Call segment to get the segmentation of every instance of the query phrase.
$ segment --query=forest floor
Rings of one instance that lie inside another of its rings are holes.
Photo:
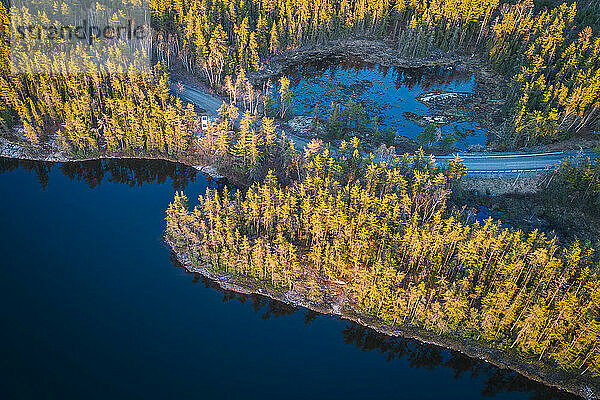
[[[553,143],[526,148],[527,151],[536,152],[548,152],[557,151],[578,150],[585,149],[600,148],[600,132],[596,131],[592,132],[588,132],[584,135]]]
[[[473,217],[481,221],[489,217],[500,222],[506,227],[524,232],[530,232],[536,229],[550,236],[556,235],[564,245],[575,241],[597,243],[600,239],[600,215],[594,214],[582,209],[579,204],[563,204],[552,197],[551,193],[545,192],[544,187],[547,176],[541,175],[522,179],[525,183],[516,185],[523,185],[527,190],[506,192],[498,195],[480,190],[485,186],[497,184],[493,179],[483,179],[477,183],[469,182],[473,179],[465,178],[461,179],[459,190],[455,190],[452,197],[451,206],[461,210],[464,206]],[[536,191],[528,190],[533,187]]]
[[[223,271],[214,271],[203,266],[197,266],[189,258],[184,249],[175,247],[167,238],[166,241],[171,248],[175,257],[189,272],[203,275],[216,283],[223,289],[243,294],[258,294],[297,307],[302,307],[318,313],[335,315],[390,336],[414,339],[427,344],[454,350],[473,358],[482,360],[503,369],[511,369],[530,379],[591,400],[599,398],[600,382],[594,378],[560,370],[556,367],[531,358],[525,359],[515,351],[502,351],[491,348],[480,340],[476,341],[442,336],[408,324],[387,324],[374,317],[360,312],[348,293],[343,282],[319,281],[321,289],[317,297],[310,280],[315,278],[313,274],[305,272],[305,276],[294,283],[292,290],[275,288],[267,283],[248,277],[230,274]]]
[[[477,176],[464,176],[460,181],[460,187],[466,192],[472,192],[487,195],[491,197],[496,196],[500,196],[510,194],[535,194],[541,190],[541,184],[546,174],[515,176],[508,174],[493,176],[487,176],[483,177]]]

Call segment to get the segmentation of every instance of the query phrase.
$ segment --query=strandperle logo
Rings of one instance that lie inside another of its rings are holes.
[[[150,72],[150,51],[151,45],[150,12],[148,0],[108,0],[96,1],[86,0],[69,3],[64,2],[59,5],[52,0],[13,0],[11,6],[11,69],[12,73],[55,74],[112,73]]]
[[[101,39],[112,40],[143,40],[149,33],[150,28],[146,25],[134,26],[132,19],[127,21],[127,26],[107,26],[101,27],[94,25],[89,25],[87,20],[83,20],[83,24],[78,26],[38,26],[30,25],[26,26],[20,25],[16,26],[17,38],[21,40],[27,39],[40,40],[55,40],[64,39],[69,41],[78,40],[86,41],[89,45],[93,44],[95,40]]]

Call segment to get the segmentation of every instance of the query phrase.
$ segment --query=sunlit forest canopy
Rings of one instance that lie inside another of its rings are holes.
[[[566,370],[596,375],[600,374],[600,299],[599,258],[594,246],[575,242],[566,246],[538,231],[528,233],[506,228],[496,221],[468,223],[462,215],[446,207],[447,199],[464,170],[456,159],[445,172],[433,168],[433,158],[420,153],[399,157],[388,165],[377,164],[357,153],[357,142],[352,142],[334,157],[326,150],[313,154],[302,180],[282,188],[272,174],[246,191],[208,190],[191,211],[186,196],[178,192],[167,210],[167,235],[175,249],[189,258],[193,264],[230,274],[247,277],[287,290],[295,290],[312,301],[330,301],[328,288],[333,282],[347,292],[358,310],[387,324],[410,325],[462,340],[479,342],[500,350],[517,351],[528,359],[543,360]]]
[[[235,90],[241,98],[260,96],[262,88],[254,88],[247,78],[254,70],[262,69],[271,56],[308,44],[324,44],[331,40],[358,37],[384,39],[394,49],[408,57],[426,57],[435,49],[469,55],[475,52],[508,78],[509,84],[501,145],[510,148],[557,141],[595,129],[600,109],[599,1],[569,2],[533,1],[503,2],[498,0],[452,1],[363,1],[343,0],[325,1],[227,0],[221,1],[175,0],[171,1],[151,1],[153,58],[167,70],[180,68],[203,79],[216,90]],[[93,152],[98,145],[90,132],[107,132],[106,146],[114,150],[131,150],[177,154],[187,148],[182,130],[190,130],[189,114],[167,94],[146,95],[156,90],[164,92],[166,75],[158,72],[149,77],[62,76],[12,76],[7,68],[8,34],[2,34],[2,71],[0,75],[0,114],[3,124],[23,123],[32,143],[49,131],[59,131],[65,143],[76,152]],[[9,32],[9,11],[3,5],[0,12],[3,33]],[[141,129],[149,134],[142,139],[137,132]],[[184,122],[174,124],[173,115]],[[269,109],[254,109],[265,114]],[[57,16],[62,8],[56,7]],[[120,128],[113,127],[117,120]]]

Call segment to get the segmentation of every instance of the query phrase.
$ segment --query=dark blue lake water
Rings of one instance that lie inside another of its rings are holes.
[[[571,398],[511,373],[451,352],[410,340],[392,339],[329,316],[319,316],[258,297],[241,296],[218,290],[201,277],[187,273],[171,260],[170,251],[163,245],[164,211],[176,190],[184,189],[190,200],[206,190],[207,181],[190,168],[162,162],[131,161],[121,162],[92,162],[58,165],[0,160],[0,204],[2,223],[0,297],[0,398],[5,399],[147,399],[151,398],[244,399],[531,399]]]
[[[344,104],[350,99],[362,105],[369,118],[377,116],[382,129],[388,128],[398,134],[415,139],[425,129],[404,117],[406,112],[422,115],[432,115],[431,109],[417,99],[424,93],[442,93],[446,92],[475,93],[476,83],[473,74],[460,72],[451,67],[404,69],[383,66],[350,59],[342,60],[326,60],[316,63],[306,63],[290,69],[286,73],[290,78],[296,115],[312,115],[314,109],[317,104],[321,112],[321,117],[326,119],[332,103]],[[452,134],[456,139],[456,146],[462,150],[471,145],[486,145],[486,131],[474,121],[474,116],[465,111],[466,120],[437,125],[442,135]]]

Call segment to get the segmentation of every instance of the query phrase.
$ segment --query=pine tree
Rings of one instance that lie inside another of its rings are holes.
[[[38,134],[32,125],[26,121],[23,123],[24,127],[24,135],[25,137],[31,145],[37,148],[40,144],[40,142]]]
[[[280,117],[283,119],[289,118],[293,115],[292,100],[292,96],[290,88],[290,81],[286,76],[282,76],[279,81],[280,85]]]
[[[274,54],[278,53],[281,45],[280,44],[280,40],[278,31],[277,26],[278,25],[274,22],[272,25],[270,34],[269,47],[269,51]]]

